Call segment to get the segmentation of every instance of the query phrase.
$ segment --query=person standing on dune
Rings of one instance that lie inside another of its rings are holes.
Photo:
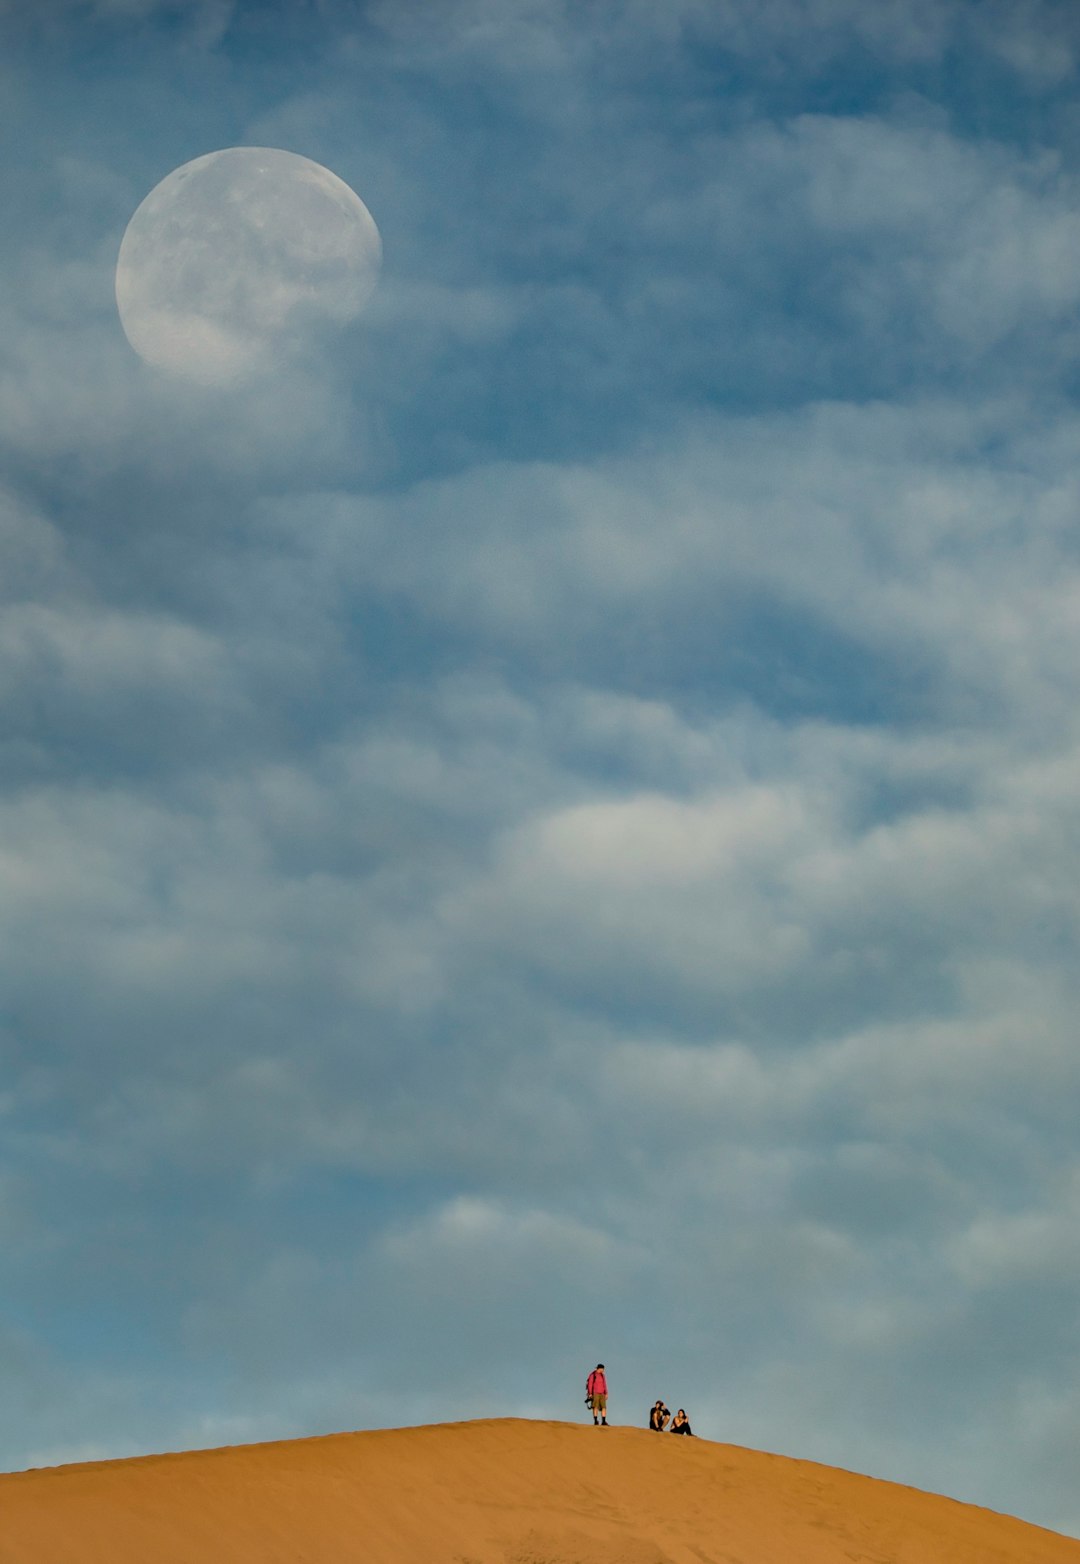
[[[588,1377],[586,1386],[588,1403],[593,1413],[594,1425],[607,1426],[606,1410],[607,1406],[607,1388],[604,1364],[600,1362]]]

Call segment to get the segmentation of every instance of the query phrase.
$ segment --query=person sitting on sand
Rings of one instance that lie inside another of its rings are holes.
[[[594,1425],[607,1426],[606,1412],[607,1402],[607,1389],[604,1365],[600,1363],[588,1376],[586,1389],[588,1401],[593,1414]]]
[[[649,1423],[649,1430],[664,1431],[671,1416],[670,1411],[660,1398],[654,1404],[650,1412]]]
[[[670,1431],[674,1434],[692,1435],[692,1429],[684,1409],[679,1408],[673,1420]]]

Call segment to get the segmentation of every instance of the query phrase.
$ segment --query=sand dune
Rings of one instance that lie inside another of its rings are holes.
[[[822,1466],[714,1443],[626,1429],[507,1419],[355,1434],[55,1468],[0,1476],[0,1564],[346,1564],[721,1564],[1080,1564],[1080,1542],[971,1506]]]

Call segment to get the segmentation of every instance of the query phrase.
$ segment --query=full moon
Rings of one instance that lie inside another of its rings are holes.
[[[375,287],[381,258],[380,234],[366,206],[347,184],[323,165],[283,149],[237,147],[212,152],[178,167],[150,191],[130,219],[120,247],[114,282],[122,329],[137,354],[154,367],[205,385],[223,384],[249,377],[327,328],[347,324],[362,310]]]

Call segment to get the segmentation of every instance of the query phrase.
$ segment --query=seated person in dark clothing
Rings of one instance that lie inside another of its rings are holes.
[[[671,1415],[662,1400],[658,1399],[650,1411],[649,1426],[650,1430],[663,1431],[666,1427]]]
[[[692,1436],[692,1429],[686,1414],[684,1410],[680,1408],[673,1419],[670,1431],[674,1434],[679,1434]]]

